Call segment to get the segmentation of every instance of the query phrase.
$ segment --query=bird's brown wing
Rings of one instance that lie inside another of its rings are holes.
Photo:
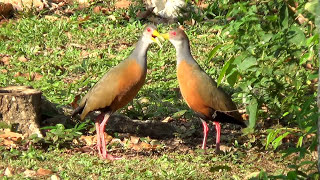
[[[223,92],[225,91],[219,87],[217,87],[217,83],[209,76],[202,70],[201,69],[199,70],[195,70],[195,75],[196,73],[199,78],[199,80],[201,85],[199,85],[198,92],[204,101],[205,104],[210,107],[214,110],[220,111],[230,115],[237,119],[242,120],[240,113],[239,113],[235,104],[227,93]]]
[[[80,102],[80,106],[85,106],[80,116],[82,120],[90,112],[96,110],[102,109],[110,106],[114,101],[116,97],[120,94],[124,94],[123,90],[124,91],[129,91],[130,87],[134,85],[135,81],[139,81],[132,78],[138,78],[136,77],[128,76],[128,71],[130,71],[130,67],[135,60],[127,59],[119,64],[113,68],[100,79],[95,85],[86,95]],[[122,82],[127,82],[124,86]]]

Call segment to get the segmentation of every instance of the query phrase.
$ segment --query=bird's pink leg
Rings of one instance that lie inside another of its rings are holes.
[[[221,128],[220,123],[215,121],[214,124],[215,122],[216,134],[216,150],[217,152],[220,151],[220,138]]]
[[[202,148],[205,152],[206,154],[206,148],[207,136],[209,129],[206,122],[204,120],[200,120],[202,121],[203,129],[204,136],[203,141]]]
[[[122,158],[115,157],[107,153],[106,146],[105,136],[104,135],[105,127],[110,116],[109,112],[108,114],[107,112],[104,116],[104,118],[101,124],[100,125],[100,136],[102,144],[102,156],[104,159],[113,160],[117,160]]]
[[[102,156],[101,146],[101,142],[100,129],[100,125],[104,115],[102,114],[100,114],[96,119],[95,125],[96,125],[97,141],[97,148],[100,156]]]

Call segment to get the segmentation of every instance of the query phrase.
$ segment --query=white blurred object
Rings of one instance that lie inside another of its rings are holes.
[[[146,0],[147,8],[152,8],[154,7],[153,11],[155,14],[165,18],[177,18],[179,13],[180,8],[182,8],[186,6],[186,4],[185,0]]]

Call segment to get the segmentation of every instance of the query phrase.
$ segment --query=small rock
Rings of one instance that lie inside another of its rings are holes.
[[[60,178],[56,175],[52,175],[50,179],[53,180],[60,180]]]

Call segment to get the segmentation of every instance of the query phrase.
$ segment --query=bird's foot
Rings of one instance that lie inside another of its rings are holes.
[[[114,156],[110,154],[106,154],[101,156],[102,158],[103,159],[107,159],[111,161],[117,160],[121,160],[123,158],[115,156]]]

